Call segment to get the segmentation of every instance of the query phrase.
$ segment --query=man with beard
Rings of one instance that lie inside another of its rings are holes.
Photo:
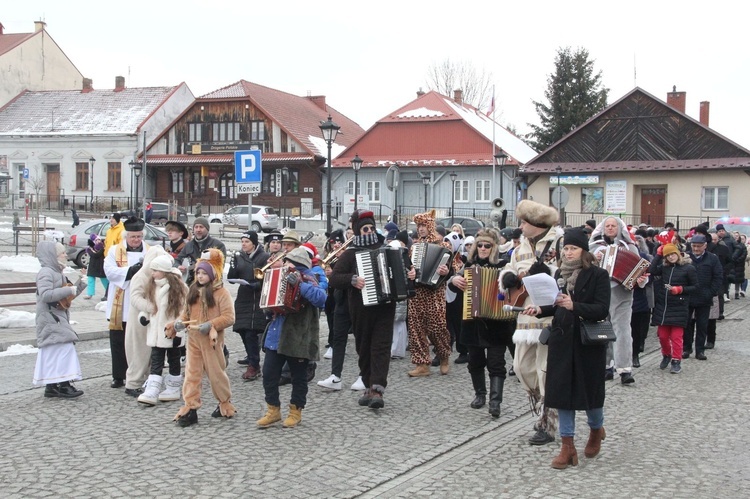
[[[203,252],[211,248],[219,249],[226,257],[226,248],[223,242],[209,235],[210,225],[207,219],[203,217],[195,218],[193,225],[193,239],[187,242],[175,259],[175,265],[183,273],[188,272],[187,284],[191,285],[194,279],[194,272],[193,267]],[[188,265],[183,264],[186,257],[188,260]]]

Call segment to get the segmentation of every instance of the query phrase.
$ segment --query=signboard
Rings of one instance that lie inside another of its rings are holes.
[[[262,159],[260,150],[247,150],[243,151],[236,151],[234,155],[235,161],[235,184],[248,183],[261,183],[262,179],[262,171],[261,167]]]
[[[275,193],[276,197],[281,197],[282,195],[283,176],[283,172],[282,169],[276,169],[275,172]]]
[[[605,204],[605,213],[622,213],[626,211],[626,201],[627,181],[623,180],[619,180],[615,181],[606,181]]]
[[[28,168],[24,168],[23,171],[23,178],[25,179],[29,179],[30,177],[30,173]]]
[[[559,210],[565,208],[569,200],[569,194],[567,189],[563,186],[557,186],[552,190],[551,194],[551,198],[553,206]]]
[[[551,177],[550,182],[551,185],[557,185],[559,182],[559,185],[595,185],[599,183],[599,175],[586,175],[580,176],[576,175],[574,176],[570,175],[568,176],[555,176]]]
[[[255,195],[260,194],[261,190],[261,183],[244,183],[242,184],[235,184],[236,195],[245,194],[250,194]]]
[[[344,213],[351,214],[354,210],[354,195],[347,194],[344,199]],[[366,194],[359,194],[357,197],[357,208],[369,210],[369,196]]]

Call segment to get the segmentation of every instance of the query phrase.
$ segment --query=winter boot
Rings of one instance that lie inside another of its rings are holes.
[[[151,374],[146,381],[146,387],[143,393],[138,396],[137,401],[142,404],[152,406],[156,405],[156,404],[159,399],[160,392],[162,389],[162,376]]]
[[[490,376],[490,388],[489,411],[490,415],[494,418],[499,418],[501,410],[500,407],[502,401],[504,378],[497,376]]]
[[[195,409],[190,409],[186,414],[180,416],[176,419],[176,423],[181,427],[187,427],[198,423],[197,410]]]
[[[413,377],[420,377],[429,376],[431,373],[430,368],[428,364],[418,364],[414,370],[407,372],[408,376]]]
[[[670,373],[673,374],[679,374],[681,371],[681,361],[679,360],[672,360],[671,365]]]
[[[293,404],[290,404],[289,409],[289,413],[283,422],[282,426],[285,428],[292,428],[297,426],[301,421],[301,415],[302,409]]]
[[[671,356],[667,355],[663,355],[662,361],[660,363],[659,368],[662,370],[666,369],[669,365],[671,360]]]
[[[267,403],[267,411],[265,415],[260,419],[256,422],[257,426],[261,428],[265,428],[269,427],[277,422],[281,421],[280,406],[273,406]]]
[[[165,389],[159,394],[158,399],[160,401],[175,401],[180,400],[183,380],[182,375],[175,376],[167,375],[165,379]]]
[[[569,465],[576,466],[578,465],[578,458],[574,443],[574,437],[561,437],[562,443],[560,454],[552,461],[551,466],[556,469],[566,469]]]
[[[475,397],[470,406],[471,408],[476,409],[483,407],[486,402],[487,387],[486,386],[486,378],[483,370],[482,372],[470,372],[472,384],[475,392]]]
[[[601,443],[606,437],[606,430],[602,427],[598,429],[590,429],[590,433],[588,441],[585,447],[584,452],[585,457],[590,458],[595,457],[600,453]]]

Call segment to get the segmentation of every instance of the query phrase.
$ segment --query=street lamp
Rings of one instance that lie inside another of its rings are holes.
[[[91,195],[91,210],[93,213],[94,209],[94,187],[93,182],[94,178],[93,169],[95,161],[96,161],[94,157],[93,156],[89,158],[89,159],[91,182],[91,187],[90,185]]]
[[[430,183],[430,177],[426,176],[422,176],[422,181],[424,188],[424,207],[425,213],[427,210],[427,194],[428,186]]]
[[[138,217],[138,213],[139,211],[138,207],[139,187],[139,179],[142,169],[141,163],[133,161],[129,161],[129,166],[131,167],[131,171],[135,176],[135,216]]]
[[[455,183],[457,176],[456,172],[451,172],[450,175],[451,180],[452,184],[451,208],[451,226],[453,225],[454,221],[454,212],[455,190]]]
[[[503,152],[502,148],[498,148],[498,152],[494,156],[496,163],[500,168],[500,198],[502,199],[504,198],[503,191],[503,183],[504,185],[503,176],[503,168],[505,165],[508,158],[508,155]]]
[[[326,220],[328,234],[332,233],[331,212],[332,197],[331,152],[332,146],[340,129],[340,127],[332,121],[330,113],[326,122],[321,122],[320,128],[324,139],[327,145],[327,150],[328,154],[327,161],[327,189],[326,187],[327,195]]]
[[[352,166],[355,174],[354,189],[354,210],[356,211],[358,207],[358,173],[361,167],[363,162],[355,152],[355,157],[352,161]]]

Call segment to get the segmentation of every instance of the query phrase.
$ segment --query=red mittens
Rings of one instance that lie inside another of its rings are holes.
[[[677,295],[682,294],[683,290],[683,287],[681,286],[672,286],[669,292],[673,295]]]

